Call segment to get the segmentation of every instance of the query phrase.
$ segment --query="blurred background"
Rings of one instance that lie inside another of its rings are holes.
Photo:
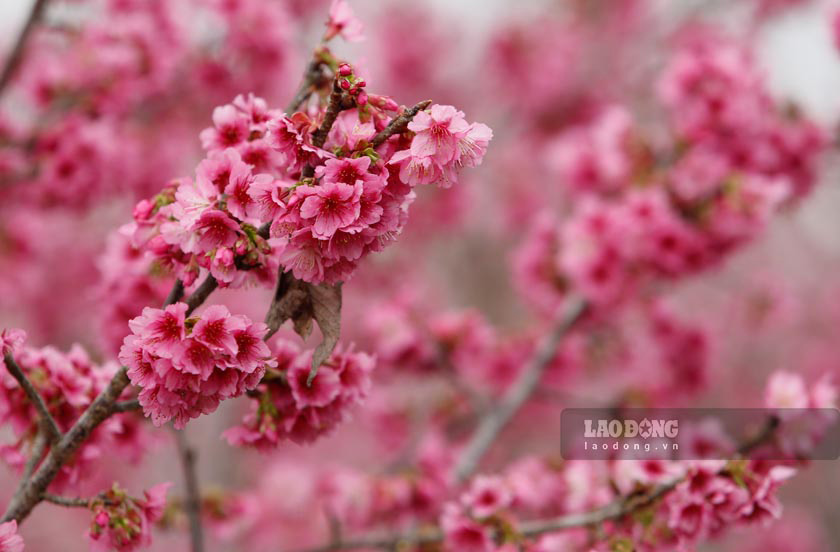
[[[477,312],[499,335],[531,335],[539,330],[540,313],[518,290],[512,261],[541,209],[567,214],[570,204],[548,148],[542,152],[535,144],[559,139],[600,104],[624,104],[656,143],[661,109],[654,104],[655,84],[683,28],[705,24],[750,45],[773,100],[811,118],[835,142],[840,118],[840,53],[830,24],[838,2],[797,0],[638,0],[534,0],[526,3],[497,0],[350,0],[367,31],[365,42],[336,45],[337,54],[357,62],[372,89],[408,105],[428,97],[464,109],[468,120],[488,123],[496,133],[483,166],[464,174],[462,185],[450,190],[422,189],[402,242],[370,261],[345,289],[344,340],[357,342],[363,351],[375,346],[370,311],[398,298],[425,311]],[[178,2],[172,17],[211,53],[199,72],[179,74],[179,67],[156,67],[161,77],[142,91],[128,74],[123,108],[133,115],[108,138],[117,146],[96,168],[92,188],[50,190],[48,206],[0,194],[0,324],[27,328],[33,345],[84,345],[98,362],[112,359],[130,313],[102,312],[101,299],[118,286],[108,276],[124,260],[107,243],[108,234],[130,219],[133,202],[152,195],[171,178],[190,173],[201,156],[198,132],[210,124],[211,109],[251,90],[282,107],[297,84],[311,48],[319,41],[328,1],[276,0],[277,9],[221,23],[189,2]],[[810,381],[825,374],[840,376],[840,216],[837,156],[831,151],[822,157],[814,191],[773,219],[766,231],[718,268],[666,289],[670,307],[709,336],[709,386],[696,392],[692,403],[703,406],[760,406],[766,377],[779,368],[800,373]],[[385,389],[398,393],[399,379],[390,375],[370,401],[370,409],[310,448],[287,443],[269,455],[233,449],[218,436],[240,418],[246,405],[235,400],[189,425],[187,432],[199,455],[198,473],[205,489],[220,496],[255,486],[283,501],[252,515],[252,523],[212,525],[209,550],[277,550],[273,542],[294,542],[292,526],[319,516],[312,508],[313,472],[365,469],[387,449],[375,436],[386,413]],[[702,550],[840,551],[840,473],[837,462],[815,462],[782,490],[786,517],[768,530],[742,528],[704,546]],[[79,488],[82,496],[118,478],[125,487],[138,490],[171,478],[179,494],[181,480],[167,432],[150,432],[143,464],[130,466],[104,456],[95,476]],[[85,550],[88,514],[43,504],[22,528],[28,551]],[[60,54],[27,57],[20,72],[21,87],[6,94],[4,124],[25,124],[34,112],[22,90],[36,89],[39,74],[61,74]],[[105,16],[87,1],[52,1],[44,24],[72,36],[75,24]],[[6,0],[0,3],[0,51],[8,51],[30,10],[32,1]],[[627,390],[604,376],[606,369],[575,381],[576,402],[602,401]],[[255,319],[261,319],[268,290],[222,292],[218,298]],[[182,531],[158,531],[153,550],[186,550]],[[610,368],[643,379],[644,352],[631,362],[617,355]],[[615,321],[631,342],[639,317],[631,312]],[[4,466],[0,490],[8,497],[14,488],[15,473]],[[431,383],[401,391],[422,398],[440,391]],[[275,51],[248,43],[248,38],[268,35]],[[77,132],[65,121],[58,121],[59,141]],[[555,416],[564,403],[544,405],[540,415]],[[147,94],[158,104],[131,99],[131,94]],[[177,43],[171,60],[190,55]],[[133,32],[129,23],[113,32]],[[162,126],[144,128],[144,119]],[[116,53],[107,63],[122,64]],[[216,37],[228,25],[227,39]]]

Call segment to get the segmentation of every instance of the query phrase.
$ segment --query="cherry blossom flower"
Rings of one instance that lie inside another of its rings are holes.
[[[8,354],[12,354],[18,349],[19,349],[26,340],[27,335],[25,331],[13,328],[7,328],[0,331],[0,356]]]
[[[132,335],[127,336],[120,352],[120,359],[128,368],[128,378],[141,389],[139,399],[145,413],[158,426],[173,418],[175,428],[183,428],[189,419],[214,411],[221,401],[241,394],[256,387],[266,369],[273,365],[268,348],[261,339],[269,329],[263,324],[254,324],[244,316],[230,314],[226,307],[219,305],[208,308],[205,314],[186,326],[183,320],[186,304],[177,302],[164,310],[146,308],[142,316],[130,321]],[[180,336],[177,342],[165,342],[166,347],[161,347],[161,326]]]
[[[339,34],[347,41],[355,42],[364,40],[363,28],[363,24],[354,14],[347,0],[332,0],[329,11],[329,19],[327,23],[327,30],[323,39],[328,40]]]
[[[167,493],[172,484],[167,482],[159,484],[144,492],[144,499],[132,498],[116,485],[103,494],[101,499],[92,504],[91,509],[94,514],[89,533],[92,550],[103,551],[116,550],[120,552],[129,552],[151,545],[151,525],[160,520],[163,516]]]
[[[23,538],[17,533],[17,522],[14,520],[0,524],[0,551],[7,552],[22,552],[24,549],[24,543]]]
[[[300,211],[302,219],[314,219],[312,230],[314,236],[321,239],[328,239],[340,228],[351,225],[360,214],[360,199],[363,189],[359,183],[347,184],[325,180],[321,185],[307,192]]]

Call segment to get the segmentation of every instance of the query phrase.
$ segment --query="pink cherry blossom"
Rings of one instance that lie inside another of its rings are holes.
[[[240,315],[231,315],[226,307],[219,305],[210,307],[188,330],[180,325],[181,337],[177,342],[162,350],[154,332],[150,332],[148,327],[158,325],[161,318],[169,315],[170,311],[183,314],[186,309],[185,303],[177,303],[164,310],[146,309],[143,316],[129,322],[134,334],[127,336],[120,352],[120,359],[128,368],[128,375],[133,384],[141,388],[139,399],[145,413],[157,426],[173,418],[175,428],[183,428],[189,419],[214,411],[221,401],[237,396],[256,387],[266,369],[274,364],[269,355],[269,351],[261,339],[268,329],[264,324],[252,324],[248,318]]]
[[[23,539],[17,532],[17,522],[13,520],[11,521],[0,524],[0,549],[4,552],[21,552],[25,549]]]
[[[325,40],[328,40],[339,33],[346,40],[353,42],[364,40],[363,28],[363,24],[354,14],[347,0],[332,0],[329,11],[329,19],[326,24],[328,28],[325,34]]]
[[[340,228],[351,225],[360,214],[360,199],[363,189],[362,185],[357,183],[347,184],[325,180],[321,185],[306,191],[300,212],[303,219],[314,219],[312,230],[314,236],[323,239],[328,239]]]
[[[808,392],[804,380],[797,374],[785,371],[778,371],[773,374],[768,381],[765,396],[765,405],[771,408],[807,408],[809,399]]]
[[[26,340],[27,335],[25,331],[13,328],[7,328],[0,331],[0,355],[14,354],[17,349],[19,349]]]

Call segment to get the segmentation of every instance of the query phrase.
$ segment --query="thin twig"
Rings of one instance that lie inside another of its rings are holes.
[[[187,441],[184,430],[174,430],[178,454],[184,476],[186,496],[184,502],[185,510],[189,520],[192,552],[203,552],[204,546],[203,531],[201,517],[201,505],[200,492],[196,470],[196,454]]]
[[[524,537],[535,537],[545,534],[575,528],[586,527],[621,518],[653,503],[673,490],[684,478],[678,478],[673,481],[658,486],[648,493],[639,496],[623,497],[600,508],[587,512],[570,514],[558,517],[527,522],[518,527],[517,533]],[[302,552],[334,552],[346,550],[377,548],[384,550],[398,550],[409,547],[438,543],[444,540],[443,532],[435,527],[411,533],[400,534],[371,533],[328,544],[317,548],[308,549]]]
[[[129,382],[126,372],[126,367],[121,367],[107,386],[82,414],[71,428],[52,448],[50,452],[17,497],[11,501],[1,521],[15,520],[19,522],[29,514],[58,473],[60,469],[89,437],[95,428],[112,414],[112,406]]]
[[[432,100],[425,100],[406,110],[400,115],[394,118],[384,129],[374,136],[371,142],[371,147],[376,148],[393,135],[404,133],[408,125],[419,112],[427,108],[432,102]]]
[[[138,399],[128,400],[115,402],[112,408],[112,412],[117,413],[121,413],[135,411],[143,409]]]
[[[38,413],[40,425],[51,443],[54,443],[61,438],[61,432],[57,424],[50,413],[42,397],[23,372],[14,359],[11,353],[4,354],[4,361],[9,372],[17,381]]]
[[[38,465],[43,457],[48,443],[48,439],[40,428],[35,437],[29,459],[27,460],[19,483],[12,498],[13,503],[21,494],[28,483],[35,469]]]
[[[13,78],[23,59],[26,47],[31,34],[43,15],[48,0],[35,0],[34,4],[27,20],[8,56],[6,62],[0,75],[0,95],[2,93]]]
[[[41,498],[47,502],[57,505],[67,507],[72,507],[89,508],[91,503],[96,500],[96,497],[92,498],[70,497],[66,497],[49,493],[44,493]]]
[[[483,456],[500,432],[534,392],[546,368],[556,354],[557,348],[562,340],[581,318],[587,309],[583,301],[573,301],[567,312],[537,350],[531,360],[505,394],[498,407],[492,410],[482,419],[469,442],[461,454],[455,469],[456,481],[463,481],[473,474]]]
[[[596,526],[607,521],[618,520],[641,509],[651,505],[668,494],[687,478],[683,475],[671,481],[654,487],[648,492],[619,497],[614,501],[600,508],[587,512],[567,514],[559,517],[523,522],[516,529],[519,536],[531,538],[550,533],[576,528]],[[345,550],[376,548],[387,550],[398,550],[411,546],[439,543],[445,538],[441,530],[436,528],[428,528],[421,531],[404,534],[396,534],[372,533],[349,538],[320,547],[309,549],[302,552],[335,552]],[[738,447],[739,454],[742,455],[771,440],[780,426],[779,417],[771,416],[759,434]],[[717,474],[725,474],[729,468],[725,466]]]
[[[30,456],[24,468],[21,480],[25,481],[29,479],[41,460],[46,449],[48,441],[43,432],[39,431],[35,438]]]

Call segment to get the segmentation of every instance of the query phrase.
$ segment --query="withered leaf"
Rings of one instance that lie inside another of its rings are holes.
[[[317,285],[306,284],[309,286],[312,314],[318,324],[322,334],[322,341],[316,348],[313,355],[312,366],[306,383],[310,385],[316,374],[318,367],[329,358],[336,346],[340,335],[340,327],[342,296],[341,283],[334,285],[321,284]]]
[[[274,297],[266,317],[266,324],[270,327],[266,339],[274,335],[285,321],[292,319],[295,331],[305,340],[311,333],[313,321],[317,322],[322,334],[322,340],[313,353],[312,364],[307,384],[311,385],[319,367],[327,360],[337,345],[340,334],[340,320],[342,299],[341,284],[332,285],[324,284],[315,285],[296,279],[289,271],[279,275]]]

